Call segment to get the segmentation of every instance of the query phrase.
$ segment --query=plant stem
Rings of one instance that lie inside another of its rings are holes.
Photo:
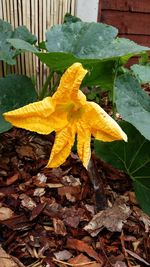
[[[114,69],[115,72],[113,85],[112,96],[112,106],[113,116],[112,114],[113,119],[116,119],[116,89],[115,84],[117,76],[119,63],[119,60],[117,60],[115,67],[115,71]]]
[[[59,83],[61,76],[59,74],[58,76],[55,83],[53,85],[50,91],[50,95],[52,95],[55,91],[55,90]]]
[[[52,78],[54,74],[54,71],[51,71],[51,72],[48,76],[44,84],[40,94],[39,96],[39,100],[43,99],[46,95],[47,91],[47,89]]]
[[[6,63],[5,62],[6,66],[6,75],[9,75],[10,73],[10,65]]]
[[[107,201],[106,196],[104,190],[104,185],[102,177],[99,174],[96,163],[96,158],[94,152],[93,152],[91,156],[91,158],[89,162],[88,169],[88,173],[91,183],[92,183],[95,194],[96,209],[97,211],[98,212],[105,209],[107,206]]]

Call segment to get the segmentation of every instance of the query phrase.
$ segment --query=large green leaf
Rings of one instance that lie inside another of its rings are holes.
[[[123,121],[119,124],[126,133],[128,137],[128,142],[120,141],[115,141],[110,143],[108,142],[95,141],[94,146],[97,155],[103,160],[110,164],[114,167],[119,169],[125,172],[133,179],[134,183],[135,190],[139,201],[144,211],[150,214],[150,156],[150,141],[144,138],[136,128],[127,122]]]
[[[112,88],[114,80],[114,74],[115,76],[114,70],[115,64],[115,60],[106,61],[102,62],[96,59],[80,59],[76,57],[69,53],[53,52],[55,53],[35,53],[43,63],[44,63],[52,69],[57,72],[58,71],[62,71],[62,72],[71,65],[76,62],[78,62],[82,63],[85,68],[89,71],[84,80],[82,86],[89,86],[100,85],[103,89],[110,90]]]
[[[13,38],[18,39],[24,40],[25,41],[31,44],[35,44],[37,40],[36,36],[30,33],[28,29],[27,30],[26,26],[20,26],[14,30],[13,34]]]
[[[93,23],[81,22],[78,22],[74,23],[70,23],[59,25],[54,26],[47,31],[46,34],[46,46],[48,51],[51,52],[68,52],[72,53],[72,54],[82,58],[93,58],[93,55],[101,54],[101,49],[104,49],[106,43],[111,43],[111,42],[116,36],[118,32],[119,31],[115,28],[101,23],[97,23],[91,22]]]
[[[0,60],[4,60],[5,61],[9,64],[14,64],[15,62],[15,60],[13,60],[13,56],[15,55],[15,51],[11,49],[10,44],[8,44],[6,40],[8,39],[6,38],[11,38],[12,34],[12,29],[11,25],[7,22],[4,21],[0,19]]]
[[[126,55],[138,54],[139,53],[146,50],[150,50],[149,48],[138,45],[132,41],[122,38],[116,38],[118,31],[117,29],[111,26],[101,23],[97,23],[91,22],[93,23],[83,22],[78,22],[74,23],[70,23],[59,25],[54,26],[46,32],[46,47],[49,52],[66,52],[71,53],[79,58],[102,59],[100,60],[108,59],[125,56]]]
[[[28,43],[32,44],[36,42],[36,37],[30,33],[26,27],[24,26],[20,26],[13,31],[11,24],[10,24],[7,22],[0,19],[0,60],[2,60],[9,64],[15,64],[15,58],[14,60],[15,55],[19,54],[22,51],[18,50],[19,51],[13,49],[10,43],[8,43],[7,39],[14,38],[20,39],[23,40]],[[34,51],[35,53],[35,50]]]
[[[90,70],[90,77],[86,76],[85,85],[99,85],[108,90],[112,88],[114,79],[114,75],[113,71],[115,62],[118,61],[123,62],[128,60],[132,56],[136,54],[142,53],[144,51],[150,50],[150,48],[138,45],[131,41],[126,39],[116,38],[118,31],[117,29],[111,26],[101,23],[91,23],[79,21],[75,22],[68,22],[61,25],[56,25],[49,29],[46,33],[46,41],[45,46],[41,46],[46,47],[48,52],[37,52],[35,53],[43,63],[44,63],[54,71],[63,71],[75,62],[81,62],[84,66],[86,68]],[[11,44],[16,48],[18,48],[18,44],[12,41],[11,40]],[[19,47],[21,49],[25,49],[25,45],[21,46],[20,42]],[[32,48],[28,46],[27,50],[33,52]],[[106,79],[106,72],[108,76],[108,79]]]
[[[134,74],[141,84],[143,84],[150,83],[150,65],[141,65],[135,64],[131,66],[131,70],[132,70]]]
[[[29,43],[23,40],[14,38],[12,39],[7,39],[8,44],[9,43],[18,50],[27,51],[34,53],[36,53],[38,50],[33,46]]]
[[[144,211],[150,216],[150,182],[148,178],[148,180],[146,179],[140,179],[133,182],[133,183],[136,194],[137,199],[139,202]]]
[[[28,77],[21,75],[9,75],[4,78],[0,78],[0,133],[4,132],[11,128],[11,124],[5,121],[2,115],[3,113],[23,106],[29,103],[37,100],[37,96],[32,81]]]
[[[148,95],[141,87],[137,79],[132,76],[131,74],[127,73],[118,77],[116,81],[117,95],[116,103],[118,112],[120,113],[124,120],[125,120],[133,124],[144,136],[146,138],[150,141],[150,99]]]

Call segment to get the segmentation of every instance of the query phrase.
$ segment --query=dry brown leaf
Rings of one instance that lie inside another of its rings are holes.
[[[146,214],[139,208],[138,207],[134,207],[134,209],[133,209],[137,218],[144,223],[145,228],[145,232],[148,233],[149,233],[150,229],[150,217]]]
[[[31,210],[32,211],[36,206],[35,200],[34,202],[33,199],[27,195],[25,194],[21,194],[19,198],[21,199],[21,205],[29,210]]]
[[[19,146],[16,148],[16,152],[17,152],[20,158],[24,158],[23,157],[35,159],[35,154],[32,147],[27,145],[23,145],[25,146]]]
[[[19,173],[20,172],[16,173],[12,176],[8,178],[7,177],[6,185],[10,185],[17,181],[18,180],[20,175]]]
[[[128,254],[136,259],[141,262],[148,266],[150,266],[150,263],[149,263],[146,261],[141,257],[134,252],[127,249],[124,250],[128,253]]]
[[[110,207],[105,210],[101,211],[95,215],[88,225],[85,226],[84,229],[85,230],[91,234],[91,236],[95,236],[105,227],[109,230],[113,232],[121,232],[123,225],[123,224],[129,216],[130,216],[131,212],[130,208],[125,204],[123,199],[118,199],[110,209]]]
[[[126,267],[128,266],[124,263],[126,262],[118,261],[117,261],[114,266],[115,267]]]
[[[81,253],[80,255],[79,253],[79,255],[75,257],[70,259],[68,262],[69,263],[73,265],[76,265],[77,263],[78,267],[84,267],[82,266],[87,267],[100,267],[103,265],[100,263],[98,263],[94,261],[95,262],[91,262],[91,260],[87,257]]]
[[[67,250],[62,250],[64,251],[55,252],[54,254],[57,260],[62,260],[60,261],[69,260],[72,256],[72,254]]]
[[[100,263],[101,261],[101,259],[97,253],[92,247],[93,246],[91,246],[84,242],[80,240],[69,238],[67,240],[67,247],[73,249],[77,250],[78,251],[87,253],[87,255],[91,257],[92,258],[93,258]]]
[[[0,207],[0,221],[3,221],[8,219],[12,217],[14,213],[10,208],[4,207]]]
[[[66,228],[62,220],[54,218],[53,219],[53,224],[55,233],[59,235],[65,236],[67,233]]]
[[[0,247],[0,267],[23,267],[24,265],[17,260],[17,262],[14,261],[12,257],[11,259],[11,256],[10,256],[3,250],[1,246]]]
[[[79,186],[63,186],[65,187],[58,188],[58,194],[61,196],[66,196],[66,197],[70,202],[74,202],[78,199],[79,199],[80,194],[81,190],[81,187]]]

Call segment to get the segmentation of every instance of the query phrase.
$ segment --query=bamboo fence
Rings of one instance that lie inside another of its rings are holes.
[[[75,16],[76,4],[76,0],[0,0],[0,18],[11,23],[13,28],[15,28],[18,26],[25,25],[32,34],[36,35],[37,39],[38,39],[38,43],[45,40],[45,31],[52,26],[58,24],[62,24],[64,16],[67,12]],[[39,92],[43,85],[49,73],[49,69],[45,67],[42,63],[39,62],[38,58],[34,55],[30,53],[26,53],[17,57],[17,64],[10,67],[10,73],[24,74],[35,79],[37,91]],[[6,76],[6,64],[0,61],[0,77]]]

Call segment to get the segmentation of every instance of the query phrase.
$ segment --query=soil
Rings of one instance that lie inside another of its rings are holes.
[[[61,167],[54,169],[49,169],[45,168],[54,140],[54,135],[40,135],[19,129],[15,128],[1,135],[0,150],[0,241],[1,245],[0,252],[0,256],[1,260],[0,267],[20,267],[28,266],[32,267],[75,266],[79,266],[102,267],[102,266],[129,267],[150,266],[150,217],[143,213],[138,204],[132,187],[132,183],[129,177],[125,174],[113,168],[99,159],[93,154],[92,159],[92,164],[90,173],[83,167],[76,153],[72,153],[65,163]]]

